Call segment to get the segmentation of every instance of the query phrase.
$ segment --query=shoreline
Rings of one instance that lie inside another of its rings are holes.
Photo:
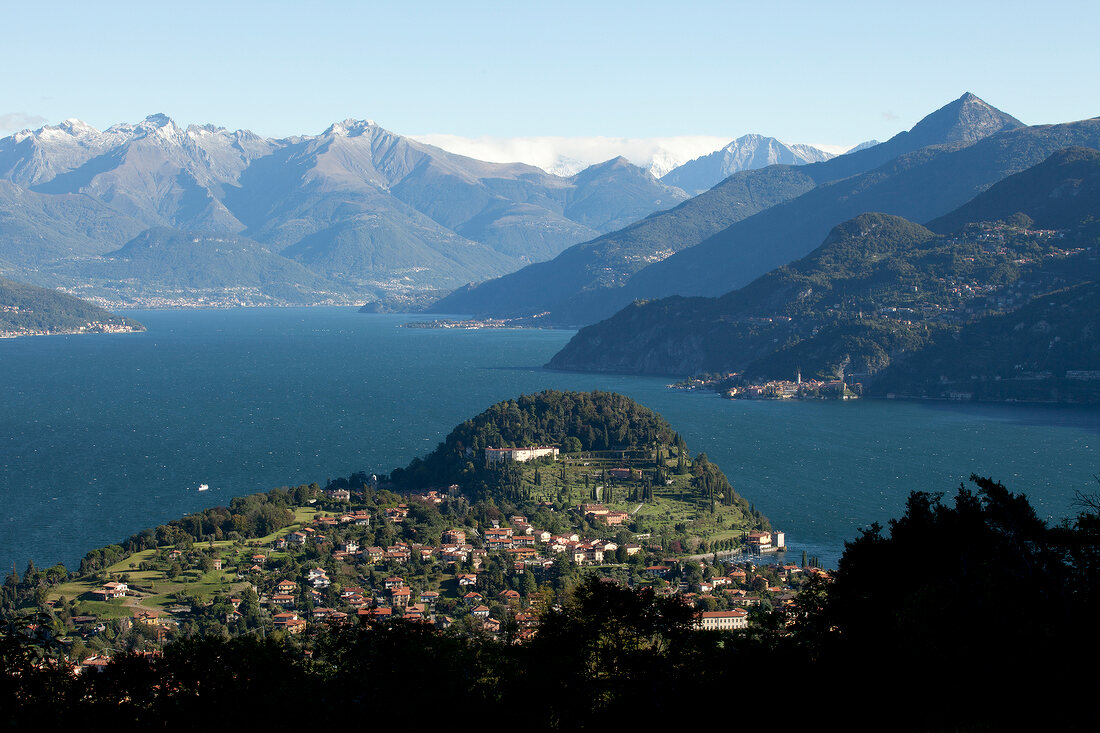
[[[11,339],[27,337],[73,335],[92,335],[142,333],[148,331],[144,325],[138,327],[115,324],[93,324],[93,327],[79,329],[51,330],[43,331],[39,330],[27,331],[0,331],[0,339]]]

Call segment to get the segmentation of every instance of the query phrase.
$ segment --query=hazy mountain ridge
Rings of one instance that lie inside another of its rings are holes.
[[[59,267],[60,272],[101,292],[109,289],[112,282],[128,279],[132,280],[133,297],[166,300],[173,298],[189,303],[200,303],[205,298],[213,303],[251,305],[285,302],[301,304],[325,301],[346,294],[324,278],[293,261],[272,252],[267,246],[239,235],[186,232],[169,228],[152,228],[143,232],[119,249],[96,258],[71,261]]]
[[[533,264],[506,276],[461,288],[429,307],[431,313],[471,313],[513,317],[552,310],[555,324],[585,323],[584,306],[569,308],[573,303],[609,288],[619,288],[635,273],[651,263],[672,255],[678,247],[690,246],[736,221],[812,189],[816,182],[800,167],[779,166],[736,174],[712,189],[667,211],[652,215],[621,230],[569,248],[552,260]]]
[[[928,221],[951,211],[1001,179],[1039,163],[1059,149],[1075,145],[1100,148],[1100,119],[1065,124],[1011,129],[971,143],[963,141],[929,146],[899,157],[867,173],[817,188],[795,200],[787,202],[728,228],[697,246],[639,272],[615,299],[620,303],[672,294],[693,295],[718,295],[745,284],[755,277],[811,251],[837,223],[870,210],[890,213],[915,221]]]
[[[104,254],[135,235],[142,225],[213,234],[241,234],[296,257],[348,293],[384,293],[411,270],[419,274],[412,286],[448,287],[509,272],[522,264],[553,256],[567,246],[684,200],[686,195],[636,168],[610,175],[586,171],[572,178],[560,178],[529,165],[484,163],[398,136],[368,121],[347,120],[333,125],[320,135],[274,140],[208,125],[180,128],[165,115],[151,115],[140,123],[115,125],[101,132],[75,119],[0,139],[0,179],[11,183],[0,189],[0,208],[20,209],[13,201],[21,197],[86,197],[102,205],[101,221],[112,211],[125,225],[120,232],[90,232],[93,242],[62,245],[80,225],[65,220],[28,222],[12,215],[0,233],[22,242],[14,253],[0,242],[0,259],[14,275],[30,274],[62,255]],[[31,237],[39,235],[48,246],[36,254]]]

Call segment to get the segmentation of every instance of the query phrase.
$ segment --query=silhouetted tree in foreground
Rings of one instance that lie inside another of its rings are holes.
[[[922,730],[1000,728],[1029,724],[1091,727],[1098,719],[1094,707],[1085,703],[1097,680],[1095,573],[1074,558],[1097,550],[1096,534],[1087,534],[1097,515],[1083,513],[1074,524],[1052,529],[1037,517],[1026,498],[987,478],[971,476],[976,492],[961,486],[949,506],[940,494],[911,493],[903,517],[890,521],[888,535],[876,524],[848,544],[817,611],[802,615],[794,634],[832,684],[832,694],[867,701],[866,708],[890,714],[897,727]]]

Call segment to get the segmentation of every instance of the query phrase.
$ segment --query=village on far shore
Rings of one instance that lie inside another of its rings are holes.
[[[847,381],[843,376],[835,379],[803,379],[800,370],[793,380],[770,380],[762,382],[750,382],[744,379],[740,373],[733,372],[720,375],[705,375],[691,378],[667,385],[669,389],[715,391],[727,399],[773,400],[854,400],[863,396],[863,386],[861,382]]]

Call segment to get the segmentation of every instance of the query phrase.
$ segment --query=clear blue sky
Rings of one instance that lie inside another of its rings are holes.
[[[366,117],[404,135],[437,132],[469,136],[592,135],[643,137],[697,134],[731,136],[755,131],[793,142],[852,144],[870,138],[885,139],[967,90],[1030,124],[1100,116],[1099,4],[1086,2],[848,2],[698,3],[587,2],[410,2],[265,2],[104,4],[60,2],[8,5],[3,14],[4,40],[1,45],[0,134],[76,116],[100,128],[163,111],[182,124],[208,122],[274,136],[318,133],[334,120]]]

